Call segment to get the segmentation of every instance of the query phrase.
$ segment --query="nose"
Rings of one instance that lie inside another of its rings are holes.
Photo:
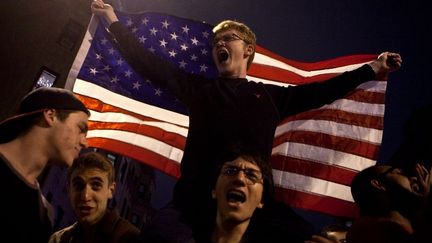
[[[83,135],[81,138],[80,142],[80,146],[83,148],[88,148],[88,142],[86,136],[87,135]]]
[[[246,176],[245,172],[242,170],[240,170],[234,177],[235,180],[233,181],[236,183],[240,183],[244,185],[245,185],[248,179]]]
[[[81,195],[81,199],[85,201],[89,200],[91,191],[91,189],[89,185],[86,185],[81,192],[80,197]]]

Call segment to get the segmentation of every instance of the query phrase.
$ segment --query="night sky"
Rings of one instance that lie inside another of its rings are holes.
[[[401,69],[391,74],[387,88],[384,134],[378,163],[386,163],[402,143],[404,126],[410,116],[418,109],[432,104],[432,81],[429,75],[430,58],[432,53],[430,48],[432,27],[432,21],[426,16],[432,12],[432,7],[427,7],[418,1],[361,0],[357,1],[281,0],[217,0],[213,1],[195,0],[119,0],[111,2],[117,9],[129,13],[146,11],[167,13],[181,17],[204,21],[213,25],[225,19],[233,19],[246,23],[256,33],[258,44],[271,51],[289,59],[307,62],[313,62],[353,54],[378,54],[384,51],[400,52],[404,61]],[[174,181],[163,177],[158,184],[158,190],[170,190]],[[160,203],[166,200],[167,192],[162,195],[156,195],[155,200]]]

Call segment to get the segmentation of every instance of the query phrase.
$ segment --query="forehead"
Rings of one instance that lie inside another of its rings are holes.
[[[107,180],[108,178],[108,172],[102,170],[97,168],[82,168],[74,171],[71,176],[71,181],[78,179],[86,180],[97,179]]]
[[[231,166],[229,165],[239,166],[241,167],[254,169],[260,171],[260,169],[258,165],[255,162],[247,160],[241,157],[239,157],[234,160],[226,162],[224,165],[225,166]]]

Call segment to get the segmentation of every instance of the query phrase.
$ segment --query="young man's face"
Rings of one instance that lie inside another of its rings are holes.
[[[76,217],[79,222],[85,225],[92,225],[98,222],[103,216],[107,208],[108,200],[113,197],[115,186],[114,182],[109,185],[108,177],[108,173],[96,168],[90,168],[78,170],[72,173],[70,178],[69,193],[70,201]]]
[[[262,200],[263,194],[263,179],[259,166],[240,157],[232,161],[224,164],[218,177],[215,188],[212,192],[212,196],[217,200],[217,217],[223,221],[243,222],[251,218],[256,208],[262,208],[263,206]]]
[[[87,143],[86,139],[88,127],[88,115],[80,110],[76,112],[70,113],[66,120],[62,121],[57,118],[53,124],[51,136],[50,138],[53,150],[53,158],[50,160],[59,165],[68,167],[72,165],[74,159],[77,158],[81,149],[87,147]]]
[[[216,34],[214,38],[213,47],[212,51],[213,59],[216,65],[219,72],[219,76],[223,77],[234,78],[241,77],[245,77],[247,69],[247,64],[250,53],[250,48],[248,44],[243,41],[244,37],[240,33],[235,30],[226,30]]]

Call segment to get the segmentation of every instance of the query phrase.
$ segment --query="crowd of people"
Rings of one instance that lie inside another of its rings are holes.
[[[325,227],[319,235],[310,223],[298,215],[287,205],[275,199],[270,155],[276,126],[283,118],[322,106],[342,97],[364,82],[383,79],[401,66],[402,60],[398,53],[384,52],[373,61],[355,70],[347,72],[323,82],[298,86],[282,87],[246,80],[246,74],[255,56],[256,38],[254,33],[246,24],[227,19],[215,26],[212,55],[219,74],[218,78],[210,79],[186,73],[142,47],[136,38],[118,19],[112,6],[100,0],[91,2],[91,11],[107,23],[110,32],[116,40],[123,55],[136,71],[169,90],[188,107],[190,121],[185,150],[181,163],[181,176],[175,186],[171,201],[156,214],[148,226],[141,230],[120,216],[115,209],[109,209],[108,204],[113,197],[116,187],[114,165],[105,157],[97,152],[79,153],[88,146],[86,138],[90,113],[83,103],[67,90],[59,88],[38,88],[22,98],[18,114],[0,123],[0,182],[9,200],[2,200],[0,206],[4,206],[7,224],[3,227],[4,237],[19,242],[250,242],[426,242],[431,211],[429,195],[431,170],[416,161],[409,161],[417,165],[408,173],[405,169],[384,165],[376,165],[359,172],[353,179],[351,188],[353,197],[360,210],[360,217],[355,219],[351,227]],[[47,165],[54,165],[68,168],[67,187],[76,222],[64,229],[53,229],[53,212],[39,187],[37,179]]]

